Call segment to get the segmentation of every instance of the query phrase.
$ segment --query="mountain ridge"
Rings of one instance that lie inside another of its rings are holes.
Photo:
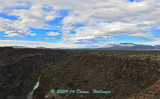
[[[120,43],[118,44],[108,44],[103,46],[97,47],[97,49],[101,49],[108,50],[106,49],[110,50],[108,49],[122,50],[153,50],[160,49],[160,45],[153,45],[155,46],[151,45],[142,44],[128,43]]]

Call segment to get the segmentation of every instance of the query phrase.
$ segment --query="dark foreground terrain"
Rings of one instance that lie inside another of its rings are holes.
[[[26,99],[28,95],[32,90],[39,77],[39,85],[37,89],[33,93],[32,99],[160,99],[160,51],[146,50],[136,50],[132,51],[128,50],[75,50],[62,50],[40,49],[22,49],[4,48],[0,48],[0,99]],[[112,92],[107,94],[101,93],[93,93],[93,89],[99,90],[108,91]],[[71,90],[76,92],[74,93],[67,92],[65,93],[57,93],[57,90]],[[89,91],[89,93],[77,93],[78,88],[82,91]],[[55,89],[55,93],[51,93],[51,89]]]

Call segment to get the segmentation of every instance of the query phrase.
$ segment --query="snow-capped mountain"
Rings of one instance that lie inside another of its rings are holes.
[[[160,45],[154,45],[156,46],[148,45],[141,44],[127,43],[121,43],[117,44],[106,44],[108,45],[98,47],[98,49],[111,49],[120,50],[118,49],[123,50],[140,50],[143,49],[141,50],[146,49],[160,49]]]

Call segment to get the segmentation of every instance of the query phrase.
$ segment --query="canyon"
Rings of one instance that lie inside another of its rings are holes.
[[[156,99],[160,98],[160,82],[159,84],[160,76],[160,50],[91,50],[53,49],[27,48],[19,48],[5,47],[1,47],[0,50],[0,99],[29,99],[28,96],[33,90],[33,93],[30,99],[93,99],[139,99],[137,98],[144,99]],[[56,93],[57,90],[78,90],[87,91],[91,92],[95,89],[99,91],[100,90],[111,92],[106,94],[102,93]],[[51,93],[51,89],[55,89],[55,93]],[[38,80],[38,87],[34,88],[37,84]]]

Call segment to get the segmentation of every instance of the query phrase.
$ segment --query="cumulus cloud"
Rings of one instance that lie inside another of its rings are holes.
[[[50,36],[56,36],[61,35],[57,32],[56,32],[50,31],[52,32],[48,32],[47,35]]]
[[[57,39],[55,38],[44,38],[47,39]]]
[[[18,20],[14,20],[0,19],[0,31],[5,31],[6,36],[33,36],[36,34],[31,32],[29,28],[47,29],[52,30],[54,26],[45,23],[54,19],[61,16],[56,13],[63,9],[69,10],[68,16],[64,17],[61,23],[61,27],[60,27],[62,34],[62,42],[81,44],[93,44],[93,45],[110,38],[111,37],[115,37],[121,35],[127,35],[145,39],[149,39],[149,37],[154,37],[154,33],[150,32],[155,26],[160,26],[160,17],[159,19],[160,11],[160,0],[141,0],[138,2],[129,2],[129,0],[72,0],[58,0],[46,0],[45,2],[42,0],[34,0],[30,1],[18,0],[4,0],[0,5],[0,9],[5,11],[9,15],[13,15],[18,16]],[[56,36],[61,35],[57,32],[50,32],[46,35],[52,36]],[[29,8],[27,9],[16,9],[17,5],[23,5]],[[10,7],[15,9],[4,10]],[[27,5],[30,4],[30,6]]]
[[[57,11],[52,11],[54,10],[48,12],[48,11],[43,10],[43,6],[36,5],[32,5],[32,6],[28,8],[30,9],[19,8],[17,9],[15,4],[19,4],[20,0],[19,2],[16,2],[16,1],[12,4],[14,5],[10,5],[11,7],[14,6],[15,6],[15,9],[5,9],[5,7],[4,6],[4,11],[6,12],[8,16],[13,16],[11,15],[18,16],[18,20],[7,20],[3,18],[0,18],[1,21],[5,21],[6,22],[1,22],[0,25],[0,29],[1,29],[0,31],[4,31],[6,35],[4,35],[8,37],[19,36],[23,37],[26,36],[32,36],[36,35],[36,33],[32,33],[32,31],[30,31],[30,28],[43,29],[50,29],[54,28],[54,27],[47,24],[45,22],[49,21],[54,20],[55,16],[56,18],[55,12]],[[21,2],[26,3],[22,1],[21,1]],[[8,5],[6,5],[8,6],[10,6]]]
[[[130,36],[138,37],[141,38],[148,39],[152,39],[153,37],[153,35],[152,34],[144,33],[133,33],[135,34],[130,34]]]
[[[151,45],[160,45],[160,40],[155,40],[155,41],[144,43],[142,44]]]
[[[91,4],[87,9],[83,11],[84,10],[79,9],[74,11],[68,16],[64,18],[62,22],[63,22],[64,26],[70,26],[76,24],[84,24],[84,26],[83,27],[75,28],[73,29],[77,32],[74,34],[69,34],[69,32],[67,36],[64,36],[64,41],[71,41],[76,43],[83,42],[81,43],[87,42],[85,43],[91,42],[95,43],[96,42],[104,40],[110,37],[112,37],[120,35],[128,35],[136,37],[145,39],[149,39],[149,37],[153,37],[153,35],[150,31],[152,30],[152,27],[160,24],[159,18],[156,18],[159,12],[160,8],[159,9],[160,3],[159,1],[151,0],[147,0],[139,2],[126,2],[123,0],[111,0],[103,1],[105,0],[100,0],[98,1],[94,1],[94,5]]]
[[[42,46],[48,48],[74,48],[85,47],[79,44],[67,43],[69,44],[61,43],[52,43],[46,42],[32,41],[17,40],[0,40],[0,46],[20,46],[33,47],[37,47]]]
[[[35,33],[31,33],[31,31],[29,30],[30,29],[22,25],[19,25],[17,22],[19,21],[13,21],[8,19],[0,18],[0,31],[5,31],[6,36],[5,34],[4,36],[8,37],[19,36],[23,37],[24,36],[33,36],[37,34]]]
[[[32,28],[47,29],[51,28],[52,27],[47,24],[45,24],[46,21],[50,21],[54,19],[56,17],[55,12],[57,11],[52,11],[48,12],[42,9],[43,7],[44,6],[33,5],[28,9],[16,9],[7,14],[10,15],[14,15],[19,16],[19,24],[21,25],[25,25],[27,27]]]

